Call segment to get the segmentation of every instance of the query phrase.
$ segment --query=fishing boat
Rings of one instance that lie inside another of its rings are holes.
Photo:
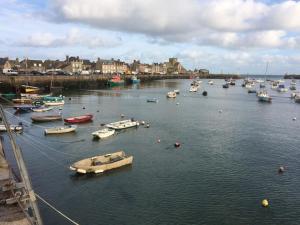
[[[110,128],[116,130],[120,130],[129,128],[133,127],[137,127],[139,126],[139,122],[132,119],[130,120],[125,120],[114,122],[107,124],[106,125],[107,128]]]
[[[111,87],[115,86],[122,85],[124,84],[124,80],[122,80],[120,75],[118,74],[114,75],[108,82],[108,85]]]
[[[229,88],[229,84],[227,82],[225,85],[224,83],[222,87],[225,88]]]
[[[59,106],[64,105],[65,101],[64,103],[64,100],[60,100],[62,101],[43,101],[44,105],[47,106]]]
[[[13,131],[22,131],[23,130],[23,126],[21,125],[10,125],[10,130]],[[7,130],[4,124],[0,124],[0,132],[4,132],[7,131]]]
[[[63,120],[67,123],[84,123],[92,121],[93,117],[93,115],[91,114],[87,114],[85,115],[79,116],[67,118]]]
[[[13,108],[17,111],[15,112],[22,113],[30,112],[34,109],[39,107],[38,106],[30,105],[15,105]]]
[[[279,84],[277,83],[279,82],[272,82],[271,87],[271,89],[275,90],[278,89]]]
[[[198,87],[196,86],[191,86],[189,90],[189,92],[197,92],[198,91]]]
[[[177,94],[174,92],[172,91],[167,93],[167,98],[176,98]]]
[[[37,87],[26,85],[21,85],[22,92],[27,93],[35,93],[39,92],[40,89]]]
[[[150,98],[152,99],[147,99],[147,102],[152,103],[157,103],[158,101],[158,99],[156,98]]]
[[[133,84],[135,84],[140,83],[140,79],[138,79],[136,75],[133,75],[131,78],[132,85]]]
[[[46,107],[42,106],[37,108],[32,109],[33,112],[44,112],[49,111],[55,108],[53,107]]]
[[[22,104],[32,104],[32,99],[22,98],[18,99],[20,98],[16,99],[12,99],[13,103]]]
[[[266,102],[271,102],[272,100],[272,99],[266,91],[260,91],[257,95],[259,101]]]
[[[287,92],[288,91],[287,87],[286,89],[284,84],[279,84],[277,90],[279,92]]]
[[[106,138],[113,135],[115,132],[115,130],[113,129],[108,128],[104,128],[104,129],[99,130],[92,133],[92,134],[94,138],[98,138],[101,139]]]
[[[62,116],[60,115],[47,115],[45,116],[32,116],[31,118],[33,122],[46,122],[55,121],[62,120]]]
[[[209,80],[208,83],[209,85],[213,85],[215,83],[211,80]]]
[[[91,173],[102,173],[108,170],[115,169],[124,166],[132,164],[133,160],[133,156],[128,156],[123,152],[125,151],[121,151],[117,152],[88,158],[76,162],[70,166],[70,170],[75,171],[78,173],[82,174]]]
[[[44,135],[51,134],[62,134],[66,133],[75,132],[77,128],[77,126],[75,125],[68,125],[70,126],[66,126],[54,127],[45,129],[44,133],[46,134]]]

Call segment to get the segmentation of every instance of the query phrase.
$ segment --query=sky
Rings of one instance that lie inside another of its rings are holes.
[[[75,56],[92,60],[99,58],[108,59],[112,58],[130,62],[137,58],[145,63],[164,62],[171,57],[177,57],[186,69],[205,68],[214,73],[266,74],[266,64],[269,64],[267,74],[300,74],[300,1],[262,0],[127,0],[0,0],[0,57],[43,59],[64,59],[66,55]]]

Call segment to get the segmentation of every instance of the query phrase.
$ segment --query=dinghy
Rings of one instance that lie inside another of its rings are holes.
[[[106,138],[113,135],[115,132],[115,130],[113,129],[106,128],[99,130],[92,133],[92,134],[94,138],[97,138],[101,139]]]
[[[68,123],[83,123],[92,121],[93,115],[91,114],[87,114],[85,115],[74,117],[72,117],[64,119],[65,122]]]
[[[133,158],[133,156],[128,156],[123,152],[125,151],[120,151],[114,153],[87,158],[74,163],[70,166],[70,170],[75,171],[78,173],[82,174],[91,173],[102,173],[108,170],[115,169],[124,166],[132,164]]]
[[[124,120],[111,123],[107,124],[106,127],[109,128],[116,130],[120,130],[129,128],[133,127],[137,127],[139,126],[139,122],[132,119],[133,120]]]
[[[31,110],[34,112],[44,112],[49,111],[55,108],[53,107],[41,107],[37,108]]]
[[[62,116],[60,115],[47,115],[45,116],[32,116],[31,118],[33,122],[46,122],[55,121],[62,120]]]
[[[45,135],[50,134],[61,134],[73,132],[76,130],[77,126],[75,125],[68,125],[70,126],[54,127],[45,129]]]
[[[23,130],[23,126],[19,125],[10,125],[11,132],[12,131],[22,131]],[[4,124],[0,124],[0,132],[4,132],[7,131],[7,130]]]

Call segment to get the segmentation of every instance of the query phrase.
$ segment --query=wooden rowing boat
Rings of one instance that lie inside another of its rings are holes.
[[[93,115],[91,114],[87,114],[85,115],[74,117],[72,117],[64,119],[65,122],[68,123],[83,123],[92,121]]]
[[[50,134],[61,134],[73,132],[77,129],[77,126],[75,125],[71,125],[67,126],[55,127],[45,129],[45,135]]]
[[[113,169],[132,164],[133,160],[133,156],[127,156],[123,151],[113,153],[104,155],[96,156],[89,158],[84,159],[77,162],[76,162],[70,166],[70,169],[77,172],[78,173],[84,174],[89,173],[102,173],[105,171]]]
[[[47,115],[45,116],[32,116],[31,118],[33,122],[46,122],[55,121],[62,120],[62,116],[60,115]]]

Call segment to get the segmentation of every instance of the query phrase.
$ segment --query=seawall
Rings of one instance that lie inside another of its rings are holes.
[[[31,75],[11,76],[5,76],[1,75],[0,78],[0,92],[14,92],[19,89],[21,85],[29,85],[38,87],[42,88],[47,91],[49,91],[51,87],[63,87],[63,89],[94,89],[106,87],[107,81],[113,76],[109,75],[91,75],[69,76],[35,76]],[[171,74],[167,75],[138,75],[142,82],[154,80],[169,79],[188,79],[192,76],[189,74]],[[230,78],[239,79],[241,76],[236,75],[210,74],[208,75],[192,75],[195,77],[197,76],[201,78],[216,79],[221,79]],[[125,79],[126,83],[130,83],[131,75],[127,75],[122,77]]]

